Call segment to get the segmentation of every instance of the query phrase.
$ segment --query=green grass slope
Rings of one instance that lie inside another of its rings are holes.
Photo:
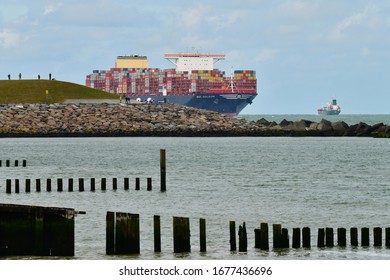
[[[72,83],[54,80],[0,80],[0,103],[61,103],[68,99],[117,99],[120,98],[116,95],[95,89]],[[48,94],[46,97],[46,90],[48,90]]]

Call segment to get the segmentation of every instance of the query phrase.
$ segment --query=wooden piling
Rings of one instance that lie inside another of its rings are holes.
[[[269,250],[269,234],[268,223],[261,223],[260,228],[260,249],[263,250]]]
[[[6,160],[6,167],[10,167],[10,160]]]
[[[12,180],[10,179],[6,179],[6,193],[10,194],[11,192],[12,194]]]
[[[117,211],[115,221],[116,225],[115,226],[115,254],[140,254],[140,227],[139,214],[121,213]]]
[[[79,178],[79,192],[84,192],[85,188],[84,187],[84,178]]]
[[[174,253],[184,253],[191,252],[190,239],[190,225],[189,218],[185,217],[173,217],[173,231],[174,249]]]
[[[18,167],[19,163],[18,160],[15,160],[14,165],[16,167]]]
[[[25,192],[27,193],[31,192],[31,179],[26,179],[25,182]]]
[[[95,190],[95,178],[90,178],[90,189],[93,193]]]
[[[337,245],[341,247],[345,247],[346,245],[346,229],[344,228],[338,228],[337,231]]]
[[[125,177],[124,180],[124,190],[129,190],[129,178]]]
[[[386,227],[388,228],[385,228],[385,245],[386,247],[390,247],[390,227]]]
[[[36,179],[36,192],[41,192],[41,180],[40,179]]]
[[[273,248],[276,249],[282,248],[282,229],[281,224],[273,224]]]
[[[106,178],[102,178],[101,181],[101,189],[102,191],[106,191]]]
[[[136,177],[138,178],[135,178],[135,190],[140,190],[140,178]]]
[[[0,160],[0,167],[2,167],[2,160]]]
[[[153,178],[149,177],[147,179],[147,191],[152,191],[152,179]]]
[[[326,228],[325,236],[326,240],[326,247],[334,247],[334,232],[333,228]]]
[[[311,246],[311,236],[310,229],[309,227],[305,227],[303,228],[302,229],[302,247],[305,248],[310,248]]]
[[[161,227],[160,216],[156,215],[155,214],[153,219],[154,227],[154,252],[159,253],[157,252],[161,252]]]
[[[106,253],[107,255],[111,255],[115,254],[115,212],[107,212],[106,215]]]
[[[376,227],[373,229],[374,241],[374,246],[382,247],[380,246],[382,246],[382,228],[378,227]]]
[[[19,179],[15,179],[15,193],[19,193],[20,191]]]
[[[117,178],[113,178],[112,181],[113,190],[117,190]]]
[[[356,227],[352,227],[350,230],[350,234],[351,246],[358,246],[358,229]]]
[[[253,246],[257,249],[260,249],[261,247],[261,230],[260,228],[256,228],[254,229],[255,241],[255,246]]]
[[[46,183],[46,190],[47,192],[51,192],[51,179],[49,178],[47,178]]]
[[[325,230],[324,228],[320,228],[319,227],[318,232],[317,247],[320,248],[326,247],[325,246],[325,240],[324,242],[325,236]]]
[[[236,230],[235,221],[230,221],[229,223],[230,239],[230,251],[235,251],[237,250],[236,245]]]
[[[206,220],[204,218],[200,218],[199,222],[200,238],[200,252],[206,252]]]
[[[164,149],[160,149],[160,174],[161,188],[161,192],[165,192],[166,190],[166,150]]]
[[[301,240],[301,229],[299,228],[293,228],[292,243],[292,248],[300,248]]]
[[[61,178],[57,178],[57,190],[58,192],[62,192],[63,190],[63,179]]]
[[[281,248],[289,248],[290,244],[289,242],[289,238],[288,229],[286,228],[282,228],[281,243],[282,241],[281,246]]]
[[[23,160],[22,162],[22,166],[25,167],[27,166],[26,161],[27,160]]]
[[[239,252],[247,252],[247,236],[246,225],[244,221],[242,227],[240,224],[238,232],[239,242]]]
[[[68,192],[73,192],[74,190],[74,183],[73,178],[69,178],[68,181]]]
[[[370,241],[369,238],[369,228],[365,227],[361,229],[361,235],[362,233],[361,240],[361,246],[369,246]]]

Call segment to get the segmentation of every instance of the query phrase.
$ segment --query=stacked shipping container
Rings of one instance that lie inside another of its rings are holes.
[[[257,85],[256,72],[251,70],[244,70],[234,71],[234,77],[226,77],[224,71],[214,70],[205,70],[177,71],[174,69],[163,70],[156,68],[147,68],[143,69],[135,68],[112,68],[109,70],[94,70],[93,73],[86,76],[86,86],[112,93],[124,96],[151,95],[191,95],[195,93],[216,93],[215,89],[223,92],[230,88],[256,90]]]

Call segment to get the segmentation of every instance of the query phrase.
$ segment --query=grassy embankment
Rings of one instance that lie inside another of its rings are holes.
[[[54,80],[0,80],[0,103],[47,103],[61,103],[68,99],[118,99],[118,96],[106,92],[72,83]],[[46,97],[46,90],[48,90],[48,94]]]

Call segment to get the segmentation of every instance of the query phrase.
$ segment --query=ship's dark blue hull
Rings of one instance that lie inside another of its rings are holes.
[[[141,99],[142,103],[148,100],[148,98],[152,98],[154,102],[158,102],[178,104],[196,108],[219,112],[220,113],[232,115],[238,115],[247,105],[252,103],[253,99],[258,95],[256,94],[236,94],[232,93],[222,94],[202,94],[198,94],[188,95],[175,95],[159,96],[155,95],[135,96],[130,96],[130,99]]]

